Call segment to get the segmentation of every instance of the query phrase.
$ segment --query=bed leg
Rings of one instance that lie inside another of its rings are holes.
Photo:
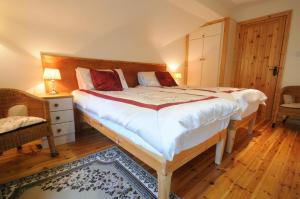
[[[76,136],[78,136],[82,128],[80,116],[80,114],[77,108],[74,108],[75,123],[75,128],[76,134],[75,132]]]
[[[255,123],[256,117],[255,115],[249,122],[248,125],[248,134],[251,135],[252,135],[253,131],[253,127]]]
[[[216,149],[215,162],[218,166],[219,165],[221,164],[224,151],[226,138],[227,136],[226,132],[223,137],[216,145]]]
[[[54,141],[53,135],[49,135],[48,137],[47,135],[48,143],[50,151],[52,157],[55,157],[59,155],[58,151],[56,149]]]
[[[237,128],[234,122],[232,121],[231,121],[228,127],[227,132],[228,135],[226,148],[226,152],[230,154],[231,152],[232,154],[232,151],[235,139],[236,132]]]
[[[169,199],[170,190],[171,186],[171,181],[172,173],[168,173],[166,174],[160,171],[157,172],[158,186],[158,199]]]

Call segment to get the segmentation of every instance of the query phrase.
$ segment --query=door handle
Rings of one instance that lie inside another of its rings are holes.
[[[277,76],[279,72],[279,67],[277,66],[275,66],[272,68],[268,70],[272,70],[273,76]]]

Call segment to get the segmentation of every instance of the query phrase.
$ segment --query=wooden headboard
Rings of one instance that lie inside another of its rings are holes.
[[[60,92],[70,92],[78,88],[77,79],[76,80],[75,70],[77,67],[81,67],[97,69],[108,69],[121,68],[123,71],[126,80],[129,87],[134,87],[138,85],[137,73],[143,71],[165,71],[167,65],[163,64],[145,63],[121,61],[96,59],[75,57],[66,56],[49,53],[41,53],[41,57],[42,63],[43,68],[56,68],[60,70],[61,75],[62,79],[57,81],[56,84],[57,90]]]

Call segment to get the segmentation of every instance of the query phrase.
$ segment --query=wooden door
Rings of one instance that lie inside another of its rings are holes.
[[[275,93],[278,78],[278,74],[276,70],[280,71],[281,67],[280,65],[281,61],[281,54],[283,47],[284,36],[286,17],[282,16],[277,17],[271,17],[260,21],[256,21],[251,23],[241,24],[239,32],[237,58],[237,68],[235,82],[235,86],[241,88],[254,88],[263,92],[267,95],[268,99],[265,106],[261,106],[258,112],[259,117],[267,119],[271,119]]]
[[[187,84],[190,86],[200,86],[201,84],[202,66],[203,48],[204,42],[203,44],[203,39],[194,39],[189,41],[189,46],[188,65],[188,79]]]

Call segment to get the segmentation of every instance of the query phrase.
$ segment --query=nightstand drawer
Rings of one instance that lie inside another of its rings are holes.
[[[50,113],[51,121],[52,124],[68,122],[74,121],[73,110],[66,110],[64,111],[60,111],[52,112]]]
[[[50,108],[50,111],[55,111],[66,110],[73,109],[73,105],[72,98],[56,98],[54,99],[48,99]]]
[[[75,142],[75,134],[69,134],[65,135],[54,137],[54,141],[56,146],[59,145],[68,143],[73,142]],[[42,139],[43,143],[42,144],[44,148],[49,148],[48,142],[49,141],[45,138]]]
[[[66,135],[58,136],[54,138],[54,141],[56,145],[59,145],[72,142],[75,142],[75,134],[68,134]]]
[[[76,132],[75,131],[74,122],[65,122],[67,123],[53,124],[52,127],[53,135],[55,136],[59,136],[68,134]]]

